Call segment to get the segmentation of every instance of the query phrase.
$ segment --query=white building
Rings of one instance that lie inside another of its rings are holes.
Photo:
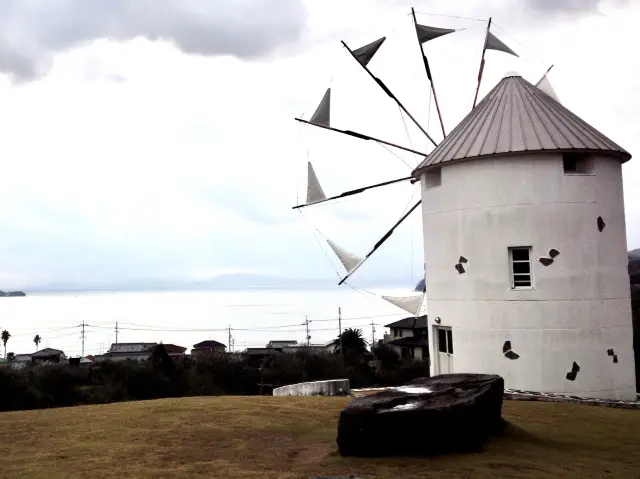
[[[515,73],[505,77],[414,171],[422,186],[425,261],[432,374],[455,372],[495,373],[504,377],[507,388],[562,393],[614,399],[636,398],[630,296],[621,167],[632,155]]]
[[[401,359],[412,359],[416,361],[429,361],[428,343],[429,345],[427,324],[428,324],[427,315],[420,315],[422,316],[409,317],[387,324],[383,327],[389,328],[390,333],[384,335],[383,342],[391,347],[398,355]]]
[[[157,343],[153,342],[151,343],[113,343],[108,351],[105,354],[93,356],[95,361],[103,361],[107,360],[114,361],[127,361],[131,360],[142,361],[147,360],[151,355],[151,348],[157,345]]]

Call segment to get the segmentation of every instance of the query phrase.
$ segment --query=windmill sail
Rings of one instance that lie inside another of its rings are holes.
[[[402,182],[409,180],[413,180],[412,176],[396,179],[387,181],[371,185],[350,190],[343,192],[343,193],[322,199],[319,199],[310,203],[295,206],[291,209],[298,209],[320,203],[359,194],[372,189],[397,183]]]
[[[445,35],[455,32],[455,29],[441,28],[422,25],[416,23],[415,25],[418,41],[422,44],[426,42]]]
[[[386,39],[386,37],[383,37],[369,44],[359,48],[354,51],[350,49],[344,41],[342,41],[343,46],[348,50],[353,57],[386,94],[397,103],[400,108],[413,122],[432,143],[437,147],[437,142],[431,137],[427,131],[406,108],[384,83],[381,79],[375,76],[367,67],[367,65],[371,59]]]
[[[330,114],[331,92],[331,88],[328,88],[325,93],[322,99],[315,112],[311,118],[309,123],[330,127]]]
[[[327,242],[341,262],[348,273],[352,271],[362,262],[362,258],[361,258],[354,254],[349,252],[332,241],[327,238]]]
[[[485,62],[485,55],[487,50],[492,50],[499,51],[519,57],[515,52],[493,34],[490,31],[492,20],[493,19],[489,18],[481,60],[478,75],[477,87],[476,89],[472,108],[475,108],[482,79]]]
[[[320,184],[311,162],[309,160],[308,165],[308,172],[307,195],[307,204],[326,200],[326,196]]]
[[[393,225],[373,247],[366,255],[358,265],[344,277],[339,281],[338,286],[342,285],[364,262],[374,254],[377,249],[383,245],[392,235],[396,229],[403,221],[407,219],[410,214],[422,203],[422,200],[418,200],[397,222]]]
[[[506,53],[519,57],[517,53],[516,53],[511,49],[508,46],[488,30],[485,49],[489,49]]]
[[[546,74],[535,86],[552,98],[556,101],[560,101]]]
[[[403,297],[391,296],[381,296],[381,298],[390,303],[402,309],[415,316],[419,315],[425,295],[420,293],[419,295],[415,295]]]
[[[419,44],[426,73],[430,83],[443,136],[446,137],[446,132],[436,92],[430,67],[423,45],[426,42],[456,31],[453,29],[440,28],[422,25],[417,23],[414,9],[412,7],[412,16],[416,32],[417,38]]]
[[[383,37],[355,50],[351,53],[362,66],[366,67],[380,47],[386,39],[386,37]]]

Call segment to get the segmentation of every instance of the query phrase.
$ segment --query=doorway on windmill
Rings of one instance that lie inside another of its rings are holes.
[[[449,374],[453,373],[453,343],[452,330],[450,327],[434,326],[435,332],[434,337],[437,344],[435,349],[437,352],[436,374]]]

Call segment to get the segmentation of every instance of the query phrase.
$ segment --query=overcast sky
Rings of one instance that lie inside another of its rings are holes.
[[[53,0],[29,2],[14,0],[0,3],[0,289],[24,288],[48,281],[115,281],[139,278],[204,278],[226,272],[247,272],[330,279],[336,275],[312,233],[314,228],[350,250],[363,255],[417,196],[418,185],[403,184],[299,215],[290,208],[304,196],[306,161],[311,158],[327,194],[408,174],[421,158],[410,154],[392,155],[380,146],[297,125],[294,116],[310,117],[328,85],[333,87],[333,124],[429,151],[431,147],[406,117],[406,129],[398,109],[339,45],[343,39],[354,49],[384,34],[389,38],[370,65],[438,141],[441,136],[408,14],[413,3],[401,0],[293,0],[212,2],[204,0]],[[631,152],[640,151],[640,105],[640,57],[627,51],[635,42],[639,5],[630,1],[457,1],[414,2],[420,23],[464,30],[429,43],[427,48],[448,132],[471,108],[486,19],[493,15],[494,33],[521,56],[520,60],[494,50],[487,54],[481,97],[510,69],[535,83],[553,62],[550,79],[563,104]],[[422,268],[421,229],[417,213],[358,274],[362,278],[385,274],[419,276]],[[636,159],[623,166],[629,249],[640,247],[640,162]],[[465,17],[455,18],[427,15],[423,12]]]

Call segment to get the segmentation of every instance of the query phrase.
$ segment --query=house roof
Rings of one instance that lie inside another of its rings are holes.
[[[268,342],[270,343],[268,344],[285,344],[289,345],[298,344],[297,340],[272,340]]]
[[[416,318],[412,316],[400,320],[383,326],[388,328],[403,329],[414,329],[414,320],[415,322],[415,328],[424,328],[428,327],[427,315],[423,315]]]
[[[179,346],[172,344],[168,344],[162,343],[162,345],[165,349],[165,351],[169,354],[181,354],[185,352],[187,348],[180,346]],[[149,347],[149,351],[153,352],[159,345],[160,344]]]
[[[108,353],[127,353],[125,354],[134,353],[140,353],[145,352],[158,343],[152,342],[148,343],[140,342],[138,343],[112,343]]]
[[[206,340],[199,343],[193,345],[194,350],[195,349],[206,349],[225,348],[226,350],[226,345],[214,340]]]
[[[31,355],[32,358],[46,357],[59,355],[64,354],[63,351],[51,348],[43,348],[45,349],[36,352]]]
[[[266,355],[275,354],[278,352],[272,348],[247,348],[245,352],[246,355]]]
[[[551,152],[601,152],[618,157],[623,162],[630,160],[631,154],[573,113],[557,101],[514,72],[503,78],[487,95],[416,168],[413,173],[416,178],[422,170],[447,163],[481,157],[514,153]]]
[[[403,347],[413,347],[428,346],[428,337],[425,333],[425,335],[420,335],[420,336],[400,338],[389,342],[388,344],[391,345]]]

